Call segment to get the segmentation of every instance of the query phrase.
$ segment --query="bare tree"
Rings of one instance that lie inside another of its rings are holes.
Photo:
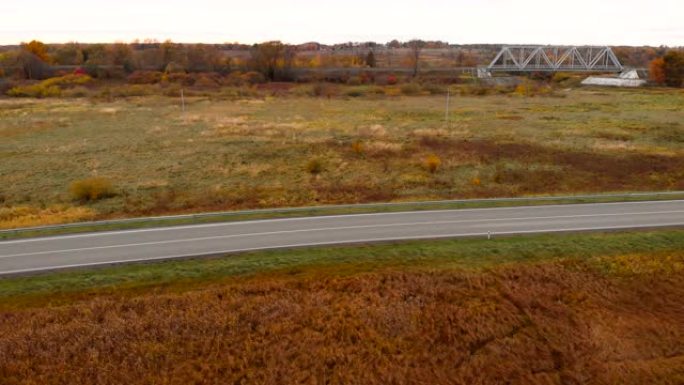
[[[419,65],[421,54],[421,52],[425,45],[424,41],[415,39],[408,42],[407,44],[410,49],[409,56],[409,61],[413,69],[413,77],[417,77],[419,70]]]

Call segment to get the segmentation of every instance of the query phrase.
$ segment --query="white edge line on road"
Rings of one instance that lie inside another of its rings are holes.
[[[46,255],[73,252],[131,247],[157,245],[203,241],[211,240],[273,235],[341,230],[361,229],[368,228],[381,228],[411,226],[418,226],[486,222],[518,221],[548,219],[562,219],[596,217],[611,217],[622,216],[663,214],[684,213],[684,209],[680,211],[652,212],[624,213],[602,214],[586,214],[559,216],[537,217],[499,218],[474,219],[464,220],[440,221],[414,222],[345,226],[274,231],[266,232],[247,233],[201,237],[137,243],[124,244],[55,250],[42,251],[4,255],[0,255],[0,259],[6,259],[38,255]]]
[[[572,208],[593,207],[599,205],[622,205],[645,204],[680,203],[684,203],[684,200],[658,200],[654,201],[613,202],[599,203],[565,204],[522,206],[499,207],[460,209],[430,210],[420,210],[389,212],[309,216],[305,217],[281,218],[251,220],[203,224],[159,227],[140,229],[121,230],[103,231],[81,234],[42,237],[4,241],[0,241],[0,245],[5,244],[37,242],[66,239],[82,238],[135,233],[170,231],[176,230],[209,228],[216,227],[278,222],[320,220],[340,218],[347,218],[373,216],[406,215],[414,215],[438,213],[470,212],[477,211],[502,211],[526,209],[542,210],[550,208],[556,208],[560,207],[574,209]]]
[[[76,264],[4,271],[0,272],[0,276],[6,275],[73,268],[95,266],[112,265],[151,261],[170,260],[184,258],[196,258],[224,254],[229,254],[262,250],[264,251],[280,249],[333,245],[338,245],[392,241],[431,239],[460,238],[465,237],[487,236],[489,233],[463,233],[459,234],[450,234],[427,236],[419,236],[396,238],[374,238],[342,241],[322,242],[304,243],[253,248],[233,249],[207,252],[200,254],[178,255],[147,258]],[[682,226],[684,223],[672,223],[660,224],[652,224],[624,226],[604,227],[593,227],[573,228],[542,230],[527,230],[511,232],[502,232],[492,233],[491,236],[500,235],[512,235],[538,233],[574,232],[585,231],[604,231],[626,229],[651,228],[674,226]]]

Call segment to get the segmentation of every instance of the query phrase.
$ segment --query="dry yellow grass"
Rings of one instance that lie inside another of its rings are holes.
[[[29,206],[0,207],[0,228],[16,228],[65,223],[91,220],[96,217],[96,212],[91,208],[80,206],[54,205],[43,209]]]

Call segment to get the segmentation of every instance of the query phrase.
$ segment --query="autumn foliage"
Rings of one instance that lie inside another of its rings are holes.
[[[664,85],[666,80],[665,71],[665,62],[663,58],[656,58],[650,63],[649,68],[649,76],[652,81],[660,85]]]
[[[652,61],[649,66],[649,76],[654,83],[661,85],[666,85],[672,87],[680,87],[684,86],[684,52],[680,51],[673,50],[669,51],[662,57],[657,58]]]

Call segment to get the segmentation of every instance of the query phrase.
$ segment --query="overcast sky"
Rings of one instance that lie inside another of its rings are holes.
[[[71,41],[88,42],[105,42],[141,40],[148,38],[181,42],[204,42],[211,43],[234,42],[252,43],[270,40],[281,40],[292,44],[313,41],[328,43],[352,41],[368,41],[385,42],[393,39],[406,40],[413,38],[447,41],[456,44],[479,43],[507,43],[627,45],[684,46],[684,0],[574,0],[570,1],[538,0],[348,0],[342,1],[308,0],[293,1],[277,0],[250,0],[230,1],[208,0],[30,0],[0,0],[0,44],[14,44],[35,39],[50,43]]]

